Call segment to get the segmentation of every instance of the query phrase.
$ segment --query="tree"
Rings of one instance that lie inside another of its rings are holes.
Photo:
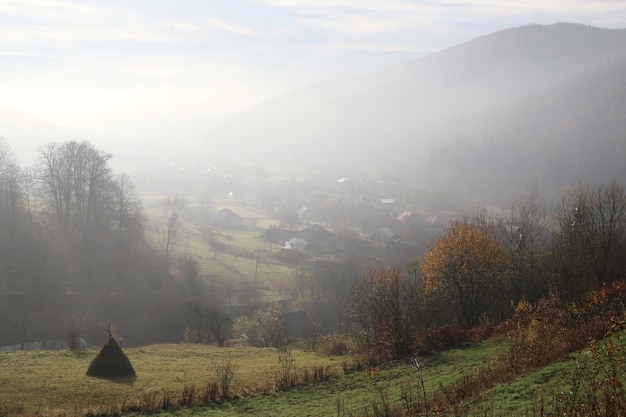
[[[510,259],[512,269],[511,282],[511,297],[516,305],[521,300],[535,302],[548,293],[549,287],[546,244],[547,238],[546,218],[547,214],[545,203],[541,201],[536,190],[528,194],[521,195],[512,205],[510,216],[506,218],[500,219],[496,222],[495,233],[496,237],[507,249]]]
[[[16,163],[14,155],[9,145],[0,136],[0,233],[9,245],[16,237],[18,218],[21,200],[20,179],[20,170]]]
[[[41,196],[53,214],[61,231],[66,234],[75,231],[81,236],[84,244],[92,233],[100,231],[103,227],[108,225],[111,215],[113,182],[112,173],[108,164],[111,155],[96,148],[88,142],[69,141],[61,144],[51,143],[39,149],[39,160],[36,178]]]
[[[547,230],[545,222],[546,216],[546,207],[544,202],[539,199],[539,193],[535,190],[529,194],[523,195],[513,204],[511,214],[511,225],[516,227],[515,232],[519,233],[517,243],[514,248],[514,266],[512,279],[515,302],[524,298],[530,301],[537,301],[546,294],[548,289],[545,244],[547,240],[546,234]]]
[[[209,334],[213,336],[220,347],[224,346],[230,328],[229,325],[232,321],[230,316],[218,306],[208,300],[195,299],[188,304],[190,309],[196,318],[198,322],[193,341],[197,343],[209,342]]]
[[[220,308],[215,306],[213,307],[209,307],[207,311],[208,313],[208,327],[211,333],[218,343],[218,346],[223,347],[227,338],[228,333],[229,335],[230,326],[229,326],[232,322],[231,316]]]
[[[140,232],[143,216],[143,209],[141,201],[139,198],[134,185],[127,174],[122,173],[117,180],[115,191],[114,205],[116,213],[117,223],[117,231],[118,237],[121,241],[123,232],[130,235],[134,235]]]
[[[196,295],[202,290],[202,286],[198,279],[200,272],[200,264],[194,257],[189,255],[185,255],[181,262],[180,269],[182,277],[184,280],[184,284],[191,295]]]
[[[621,186],[614,180],[607,186],[599,185],[593,192],[595,207],[590,220],[595,237],[594,264],[596,279],[598,286],[618,280],[623,280],[626,276],[623,263],[626,246],[626,194]]]
[[[248,341],[252,346],[259,347],[279,347],[283,345],[284,341],[284,328],[282,320],[278,311],[274,310],[272,305],[267,308],[255,310],[250,317],[242,316],[237,319],[233,326],[233,331],[237,337],[247,337]]]
[[[198,206],[199,212],[203,225],[207,225],[210,223],[211,211],[214,204],[209,194],[206,190],[205,192],[201,193],[198,199]]]
[[[398,358],[412,353],[413,338],[418,326],[416,311],[417,287],[414,279],[397,268],[393,267],[387,269],[370,270],[354,286],[351,300],[353,324],[357,339],[365,350],[372,356],[372,360],[379,362]]]
[[[221,241],[218,238],[215,234],[211,233],[207,238],[207,242],[210,247],[212,248],[213,254],[213,260],[217,259],[218,256],[228,251],[229,247]]]
[[[507,316],[510,303],[507,298],[510,273],[510,265],[504,249],[484,228],[465,222],[457,222],[450,226],[446,232],[435,241],[431,250],[426,256],[422,266],[424,285],[424,296],[441,313],[448,313],[446,317],[442,317],[444,322],[457,321],[466,328],[470,328],[485,320],[498,321]]]
[[[580,298],[589,291],[600,288],[603,284],[626,279],[626,267],[623,254],[626,249],[626,193],[615,181],[608,186],[600,185],[593,190],[587,185],[581,184],[576,188],[571,188],[563,192],[555,204],[552,217],[554,221],[552,232],[552,251],[555,282],[555,288],[566,298]]]
[[[32,169],[27,169],[22,171],[21,181],[23,188],[23,194],[26,207],[26,211],[28,220],[28,224],[32,232],[33,220],[33,210],[32,191],[34,183],[34,175]]]
[[[173,197],[169,196],[161,202],[161,209],[165,217],[166,223],[166,227],[164,230],[163,242],[164,252],[163,268],[166,273],[169,269],[169,261],[171,248],[175,243],[178,236],[179,222],[180,216],[186,207],[187,203],[186,199],[181,196],[177,196]]]
[[[319,324],[322,332],[327,333],[345,330],[345,326],[349,319],[351,311],[350,298],[354,286],[361,277],[356,265],[349,262],[331,262],[318,260],[314,263],[312,274],[307,281],[309,294],[305,296],[303,301],[307,302],[307,313],[311,319]],[[306,271],[304,264],[300,269],[300,273]]]

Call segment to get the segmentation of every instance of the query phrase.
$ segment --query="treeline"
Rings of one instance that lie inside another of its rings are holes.
[[[62,338],[69,334],[82,336],[92,344],[99,344],[109,323],[122,323],[124,336],[131,342],[177,340],[181,327],[168,323],[167,315],[179,307],[170,301],[172,295],[163,290],[167,273],[162,266],[162,256],[147,245],[144,235],[145,220],[144,209],[133,184],[127,174],[115,174],[110,165],[111,155],[86,142],[71,141],[62,143],[51,143],[40,148],[36,164],[30,169],[20,168],[8,144],[0,138],[0,298],[0,345]]]
[[[535,192],[519,197],[512,205],[509,213],[495,216],[481,210],[451,224],[429,246],[425,256],[402,267],[379,266],[364,272],[354,264],[330,262],[303,262],[286,278],[277,280],[292,296],[288,306],[275,303],[251,310],[234,321],[232,336],[246,335],[250,344],[258,346],[280,346],[288,336],[284,311],[306,311],[310,324],[307,334],[315,345],[317,336],[336,332],[350,334],[357,350],[365,354],[368,362],[379,363],[423,351],[448,347],[475,335],[480,338],[514,318],[517,312],[548,305],[555,314],[561,306],[565,311],[573,305],[584,306],[589,293],[626,279],[626,192],[617,182],[592,187],[582,184],[565,190],[549,205]],[[211,323],[216,315],[206,309],[202,322]],[[349,346],[334,346],[333,351],[346,351]]]
[[[626,280],[626,192],[617,182],[593,188],[583,184],[563,191],[550,208],[533,193],[520,197],[512,206],[510,214],[492,219],[483,211],[450,225],[445,232],[433,242],[426,256],[403,270],[396,268],[384,268],[373,270],[361,279],[354,288],[351,309],[353,335],[372,362],[379,362],[426,350],[445,346],[460,340],[459,333],[485,331],[489,326],[503,323],[512,317],[515,311],[534,305],[557,304],[563,306],[584,305],[589,292]]]
[[[41,148],[34,168],[19,168],[9,146],[1,141],[0,152],[0,346],[79,335],[96,345],[103,339],[109,323],[117,325],[127,344],[185,341],[224,344],[228,339],[245,335],[251,344],[279,347],[289,337],[312,337],[332,333],[352,333],[360,349],[377,361],[445,345],[453,329],[466,330],[507,321],[519,305],[534,305],[547,298],[564,303],[583,301],[589,292],[626,279],[626,192],[617,182],[592,187],[582,184],[563,191],[549,207],[536,193],[520,196],[507,215],[493,217],[483,210],[449,225],[429,246],[425,256],[401,268],[384,267],[379,258],[362,261],[361,239],[343,239],[344,245],[352,244],[355,259],[306,261],[275,279],[279,302],[265,303],[260,290],[252,281],[235,282],[201,276],[199,262],[189,255],[178,261],[171,252],[187,201],[181,197],[167,198],[160,204],[164,220],[160,248],[150,247],[144,235],[146,214],[131,179],[110,169],[111,155],[86,142],[51,143]]]

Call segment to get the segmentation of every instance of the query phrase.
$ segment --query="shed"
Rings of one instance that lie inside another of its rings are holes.
[[[235,213],[231,210],[226,208],[221,210],[218,212],[211,215],[210,219],[213,226],[222,228],[227,229],[241,229],[243,224],[243,218]]]

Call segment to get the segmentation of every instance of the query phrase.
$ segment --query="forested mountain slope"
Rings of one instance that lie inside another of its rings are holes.
[[[290,159],[315,165],[337,163],[347,166],[372,166],[382,169],[414,168],[427,158],[431,151],[465,135],[466,122],[480,119],[485,115],[573,77],[610,59],[626,55],[626,31],[604,29],[572,24],[557,24],[549,26],[533,25],[500,31],[376,73],[314,86],[267,102],[241,115],[210,135],[205,146],[209,153],[265,162]],[[246,141],[252,141],[254,145],[242,147]]]
[[[523,190],[533,186],[548,196],[563,186],[574,185],[580,181],[593,184],[602,182],[607,183],[614,179],[623,183],[626,178],[626,56],[599,64],[573,79],[531,96],[515,104],[491,113],[480,120],[464,125],[465,133],[454,143],[434,152],[430,160],[428,172],[431,181],[445,188],[466,194],[469,189],[474,194],[493,201],[509,201]]]

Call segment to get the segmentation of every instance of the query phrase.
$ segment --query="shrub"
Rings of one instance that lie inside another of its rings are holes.
[[[222,390],[223,397],[228,398],[231,392],[231,385],[235,377],[235,366],[231,361],[230,357],[228,357],[219,362],[215,362],[214,366],[218,379],[220,386]]]
[[[255,310],[250,318],[243,316],[234,321],[233,330],[236,337],[247,337],[249,344],[258,347],[278,347],[283,345],[284,341],[284,326],[279,313],[271,308]]]
[[[431,328],[419,335],[418,340],[419,347],[426,350],[430,350],[447,349],[461,346],[469,340],[468,335],[468,331],[464,330],[458,323],[450,323],[442,326]]]
[[[626,351],[622,340],[618,338],[617,340],[609,339],[605,344],[592,343],[590,350],[580,355],[575,369],[572,374],[571,386],[569,390],[561,391],[553,397],[552,402],[554,415],[599,416],[615,417],[622,416],[626,407],[626,391],[622,382]]]

